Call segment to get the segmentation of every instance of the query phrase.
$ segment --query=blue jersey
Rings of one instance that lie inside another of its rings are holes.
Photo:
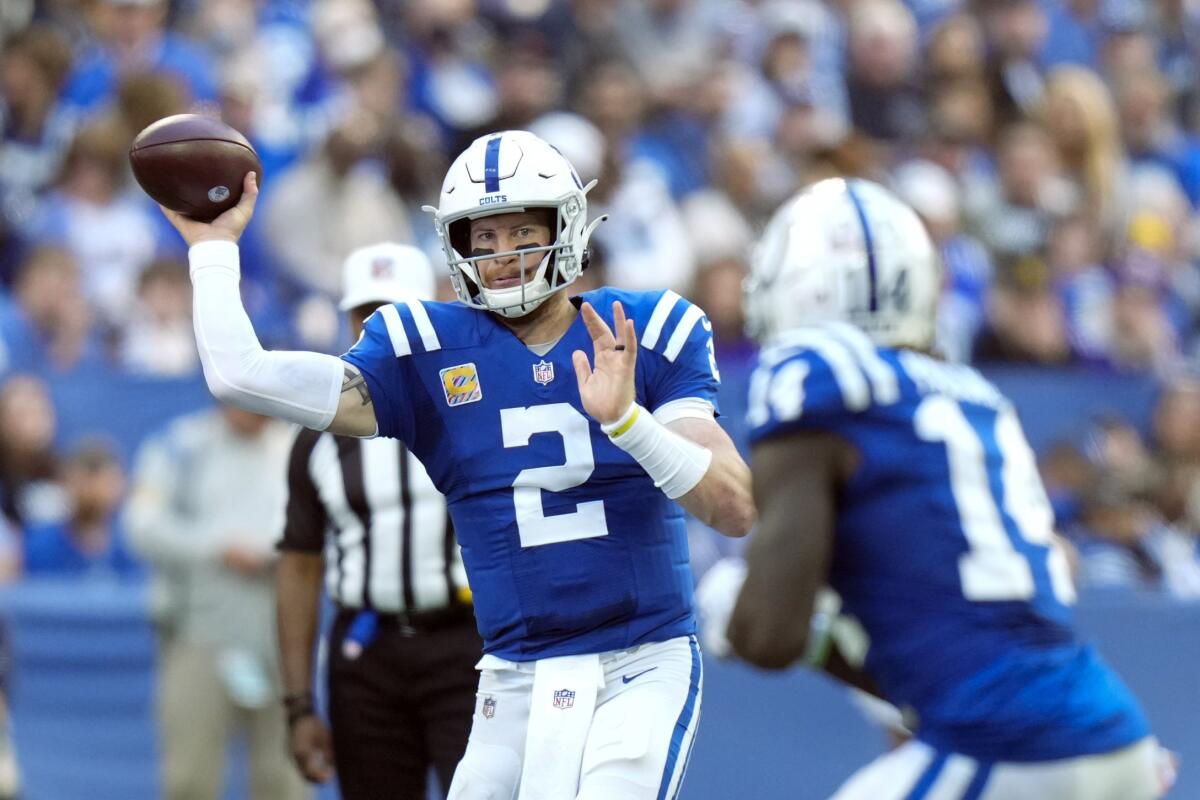
[[[363,372],[374,405],[380,435],[401,439],[420,460],[448,502],[475,601],[475,614],[487,653],[518,661],[572,654],[604,652],[691,634],[695,627],[684,515],[628,454],[614,446],[582,406],[570,354],[579,349],[592,356],[592,342],[580,316],[545,356],[535,354],[492,314],[457,304],[411,302],[382,307],[366,321],[362,338],[343,358]],[[637,401],[652,412],[668,412],[667,405],[693,397],[715,405],[717,379],[709,324],[700,309],[671,292],[626,292],[602,289],[582,295],[612,328],[612,301],[620,300],[639,333],[636,385]]]
[[[801,331],[764,353],[752,380],[749,416],[753,442],[799,430],[830,431],[857,448],[860,466],[839,497],[830,584],[842,597],[844,611],[858,619],[871,640],[864,667],[891,701],[918,714],[918,737],[939,749],[986,760],[1033,761],[1071,757],[1117,749],[1148,734],[1147,724],[1133,697],[1092,648],[1077,641],[1072,625],[1073,588],[1064,554],[1052,544],[1053,518],[1031,452],[1011,403],[971,367],[944,363],[911,351],[876,348],[860,330],[843,324]]]

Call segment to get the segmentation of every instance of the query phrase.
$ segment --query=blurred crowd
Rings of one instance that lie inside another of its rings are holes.
[[[887,183],[920,212],[941,251],[947,272],[938,343],[947,358],[977,363],[1074,364],[1153,377],[1165,387],[1151,439],[1120,419],[1097,420],[1087,440],[1054,447],[1044,461],[1061,527],[1077,541],[1083,580],[1200,595],[1200,390],[1191,373],[1200,349],[1200,85],[1194,80],[1200,49],[1200,4],[1179,0],[5,0],[0,11],[0,376],[0,478],[7,532],[0,544],[0,578],[45,569],[138,574],[119,529],[125,467],[102,438],[59,452],[46,379],[86,369],[169,378],[197,374],[184,245],[130,177],[126,154],[135,133],[156,119],[187,110],[218,114],[253,141],[266,172],[257,218],[243,241],[244,299],[265,345],[339,352],[348,342],[334,306],[340,262],[353,247],[388,239],[413,242],[442,260],[424,204],[435,202],[448,161],[479,134],[505,128],[529,128],[561,149],[594,188],[591,213],[611,216],[597,231],[587,284],[676,289],[707,309],[724,371],[736,388],[754,353],[743,334],[739,292],[756,233],[776,206],[802,185],[830,175],[859,175]]]

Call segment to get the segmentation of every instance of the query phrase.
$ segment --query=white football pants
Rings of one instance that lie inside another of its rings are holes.
[[[682,637],[599,655],[604,681],[596,696],[595,709],[587,730],[576,795],[577,800],[651,800],[675,798],[684,775],[700,713],[702,690],[702,663],[695,637]],[[449,791],[448,800],[514,800],[519,797],[536,662],[519,663],[484,657],[470,739]]]
[[[1172,770],[1165,761],[1166,755],[1154,737],[1148,737],[1126,747],[1106,753],[1069,759],[1029,763],[999,762],[988,765],[958,754],[940,754],[926,744],[913,740],[875,760],[855,773],[830,800],[1030,800],[1151,800],[1162,797],[1172,782]]]

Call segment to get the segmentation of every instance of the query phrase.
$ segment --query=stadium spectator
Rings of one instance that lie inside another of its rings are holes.
[[[1126,71],[1116,76],[1114,86],[1123,142],[1134,168],[1149,166],[1165,167],[1172,172],[1194,206],[1200,201],[1200,145],[1193,136],[1186,134],[1174,117],[1171,102],[1171,88],[1166,79],[1156,68],[1130,72]]]
[[[924,126],[924,109],[917,84],[918,44],[916,23],[908,9],[897,0],[865,0],[852,6],[848,18],[849,58],[847,81],[851,119],[859,130],[871,137],[891,142],[916,137]]]
[[[540,116],[559,107],[563,97],[563,81],[553,62],[527,42],[517,41],[516,51],[499,65],[495,78],[497,95],[497,103],[492,117],[459,135],[451,148],[455,152],[462,150],[478,137],[494,131],[518,129],[529,129],[531,123]]]
[[[72,56],[68,40],[59,30],[43,25],[36,25],[7,37],[0,52],[0,131],[4,132],[0,146],[0,214],[5,226],[23,230],[35,216],[41,194],[54,180],[75,128],[76,116],[57,99],[71,67]]]
[[[409,44],[411,106],[430,116],[440,125],[448,143],[459,132],[480,125],[494,113],[497,101],[486,50],[492,40],[475,16],[476,4],[473,0],[416,0],[401,5],[400,25]]]
[[[942,20],[931,34],[925,48],[923,63],[924,77],[930,88],[967,81],[971,82],[985,80],[987,65],[986,39],[980,21],[972,14],[960,11]]]
[[[125,476],[121,465],[108,443],[97,441],[82,444],[63,460],[62,478],[70,504],[70,516],[62,521],[29,526],[24,532],[24,571],[29,576],[98,579],[135,579],[143,576],[144,568],[129,550],[117,519],[119,507],[124,492]]]
[[[160,650],[158,708],[161,729],[164,797],[213,800],[222,794],[228,743],[241,734],[249,739],[251,797],[255,800],[283,800],[306,797],[304,785],[289,763],[275,645],[273,547],[278,514],[284,503],[284,476],[292,432],[288,426],[228,406],[182,417],[143,447],[137,457],[125,519],[130,543],[158,572],[156,603]]]
[[[1058,441],[1049,446],[1039,465],[1039,471],[1055,516],[1056,529],[1059,533],[1071,530],[1078,520],[1081,510],[1082,498],[1096,476],[1094,466],[1074,444],[1068,441]]]
[[[1000,263],[999,277],[989,293],[987,322],[974,344],[972,362],[1009,362],[1048,365],[1063,364],[1072,358],[1067,337],[1063,306],[1049,281],[1048,269],[1041,258],[1035,255]]]
[[[97,363],[103,356],[101,344],[94,330],[94,312],[83,296],[78,265],[70,252],[59,247],[43,246],[31,252],[18,270],[13,303],[0,310],[0,338],[9,355],[9,370],[66,373],[83,363]]]
[[[192,97],[201,102],[213,102],[216,98],[216,68],[208,53],[185,37],[167,28],[168,3],[164,0],[87,0],[82,7],[87,26],[87,37],[78,55],[70,78],[64,90],[64,96],[69,103],[87,112],[100,110],[114,100],[121,80],[131,74],[152,71],[169,75],[184,84]]]
[[[1000,132],[997,147],[996,181],[991,184],[977,183],[966,198],[966,211],[970,228],[992,251],[997,260],[1007,257],[1016,257],[1041,251],[1054,218],[1072,210],[1076,200],[1070,186],[1060,175],[1058,158],[1052,142],[1042,127],[1031,121],[1009,125]]]
[[[583,115],[599,129],[609,143],[616,144],[631,140],[641,132],[647,105],[646,89],[640,75],[629,62],[612,56],[589,64],[581,70],[579,82],[570,94],[575,99],[574,110]]]
[[[757,17],[741,22],[731,21],[727,34],[734,52],[746,51],[737,58],[726,58],[714,65],[717,76],[694,89],[717,89],[721,94],[720,125],[715,133],[737,139],[770,140],[783,110],[796,97],[808,97],[828,139],[843,135],[849,126],[845,85],[842,69],[842,34],[839,20],[822,3],[805,0],[801,2],[770,2],[762,5]]]
[[[953,361],[968,361],[973,342],[984,322],[988,289],[991,283],[993,269],[989,253],[979,241],[962,230],[959,188],[951,175],[938,165],[928,161],[914,160],[902,164],[893,171],[894,189],[920,215],[942,256],[944,289],[938,315],[937,348]]]
[[[1153,421],[1154,453],[1162,471],[1156,494],[1157,507],[1169,523],[1193,532],[1200,531],[1200,384],[1192,377],[1183,377],[1170,382],[1156,406]]]
[[[1169,523],[1160,510],[1164,480],[1163,465],[1154,459],[1140,433],[1132,425],[1118,418],[1108,417],[1095,421],[1088,436],[1087,454],[1093,466],[1093,477],[1083,492],[1079,524],[1072,534],[1080,555],[1080,584],[1084,586],[1160,591],[1182,598],[1200,598],[1200,553],[1194,532]]]
[[[1079,582],[1082,587],[1133,589],[1166,592],[1181,598],[1200,598],[1200,564],[1195,537],[1165,523],[1153,507],[1148,487],[1129,483],[1114,475],[1107,475],[1086,493],[1081,517],[1082,525],[1074,538],[1080,554]]]
[[[1072,215],[1056,220],[1050,231],[1046,248],[1046,260],[1064,310],[1068,337],[1073,353],[1084,362],[1103,363],[1109,359],[1113,336],[1113,299],[1115,288],[1112,273],[1101,264],[1100,257],[1103,249],[1093,231],[1091,221],[1083,215]]]
[[[127,136],[131,137],[157,120],[187,111],[191,103],[186,87],[164,75],[156,73],[141,73],[131,75],[121,81],[117,93],[115,110],[123,125]]]
[[[139,277],[136,307],[122,333],[120,361],[129,372],[165,377],[195,374],[199,367],[191,321],[191,288],[186,265],[172,260],[157,260],[146,268]]]
[[[644,3],[618,3],[615,31],[617,50],[623,57],[628,58],[645,80],[651,101],[655,106],[671,107],[684,98],[679,89],[685,88],[716,54],[705,3],[694,0],[652,0]]]
[[[985,192],[993,179],[994,110],[985,83],[977,80],[961,80],[935,88],[930,94],[926,135],[919,140],[917,151],[925,158],[941,166],[953,175],[964,193],[964,200],[980,192]]]
[[[1128,190],[1127,164],[1121,144],[1117,115],[1109,90],[1095,73],[1076,66],[1060,66],[1048,76],[1043,104],[1039,112],[1045,128],[1056,148],[1059,162],[1068,178],[1074,182],[1083,212],[1090,217],[1097,234],[1106,237],[1116,236],[1128,217],[1125,194]]]
[[[1183,332],[1172,320],[1171,310],[1177,307],[1180,318],[1186,319],[1190,317],[1183,300],[1177,297],[1172,286],[1172,255],[1174,234],[1168,220],[1148,209],[1135,215],[1129,229],[1129,240],[1116,268],[1116,287],[1112,308],[1112,335],[1109,357],[1119,368],[1148,371],[1164,377],[1179,366]]]
[[[57,416],[46,385],[37,377],[26,373],[10,376],[0,387],[0,506],[6,519],[19,529],[40,524],[61,521],[69,512],[68,500],[59,480],[59,460],[54,445],[57,428]]]
[[[1005,126],[1033,114],[1042,102],[1045,78],[1038,60],[1049,31],[1045,11],[1039,0],[983,0],[979,4],[979,12],[991,54],[988,73],[992,101],[998,125]]]
[[[431,225],[420,224],[425,215],[421,208],[440,188],[440,182],[448,164],[435,128],[428,118],[416,117],[390,126],[383,147],[384,159],[391,188],[399,199],[408,218],[414,221],[412,233],[414,243],[433,258],[441,253],[441,246]]]
[[[128,133],[113,118],[90,123],[76,135],[67,154],[55,190],[48,194],[33,231],[40,241],[60,245],[72,253],[80,267],[84,293],[104,326],[118,327],[127,316],[139,273],[156,254],[158,225],[141,197],[127,192],[127,163]]]
[[[381,119],[361,109],[336,127],[320,150],[278,177],[270,201],[265,203],[264,220],[267,239],[279,259],[280,267],[301,291],[318,291],[332,297],[338,290],[338,274],[328,266],[339,262],[341,255],[358,247],[391,238],[408,239],[413,224],[387,178],[372,161],[382,150],[384,132]]]

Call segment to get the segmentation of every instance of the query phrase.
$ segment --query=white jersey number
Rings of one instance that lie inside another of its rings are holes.
[[[963,531],[970,548],[960,559],[959,569],[964,597],[974,601],[1015,601],[1032,599],[1036,589],[1031,562],[1016,549],[1005,528],[1002,513],[1010,519],[1023,540],[1048,549],[1047,567],[1054,596],[1063,604],[1074,603],[1075,595],[1066,558],[1053,536],[1053,514],[1038,475],[1035,458],[1023,435],[1014,412],[1010,407],[997,412],[994,435],[1003,463],[999,490],[1003,498],[1003,513],[997,503],[986,461],[987,455],[981,433],[970,423],[958,402],[944,395],[932,395],[923,399],[915,415],[915,431],[923,440],[945,444],[949,462],[951,487]]]
[[[531,437],[538,433],[558,433],[563,439],[565,464],[523,469],[512,483],[516,519],[522,547],[530,547],[608,535],[603,501],[598,500],[579,503],[575,512],[545,516],[542,502],[542,491],[559,492],[581,485],[591,476],[595,466],[588,419],[570,404],[557,403],[544,405],[501,409],[500,415],[504,448],[527,446]]]

